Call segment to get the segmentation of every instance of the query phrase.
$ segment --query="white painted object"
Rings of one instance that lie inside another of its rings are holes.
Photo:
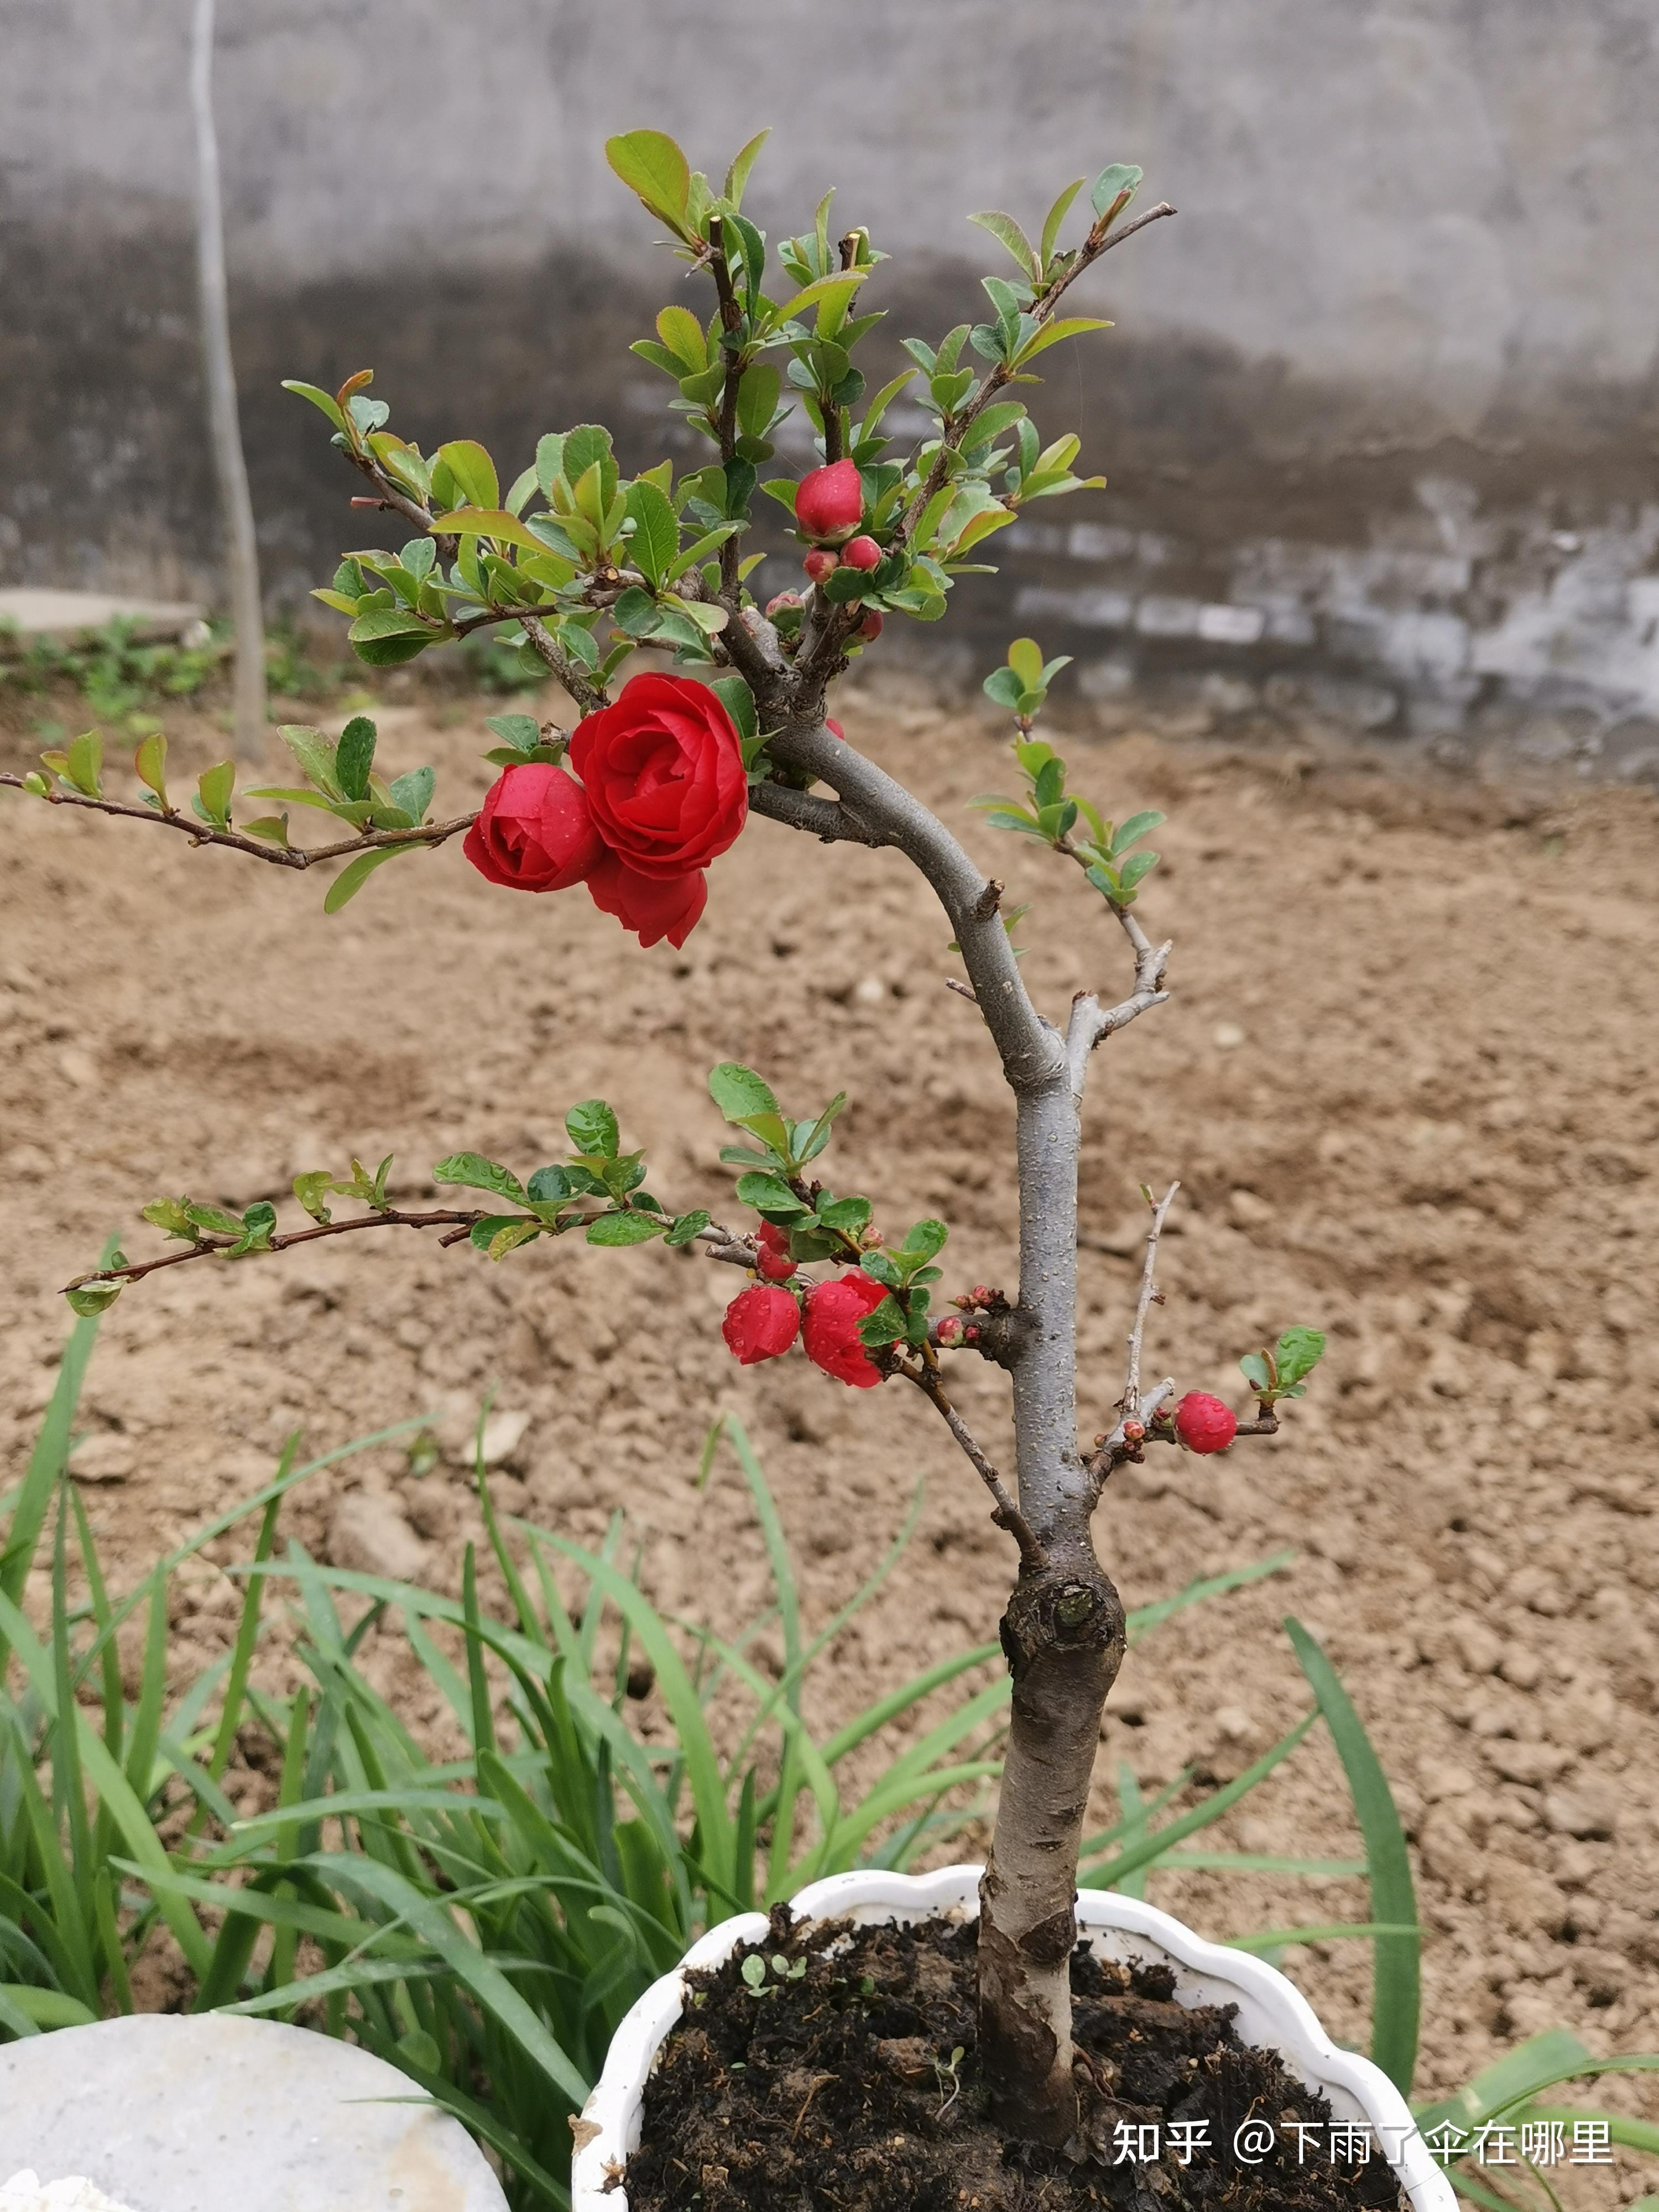
[[[1370,2060],[1332,2044],[1304,1998],[1283,1974],[1249,1954],[1204,1941],[1170,1915],[1117,1893],[1085,1889],[1077,1900],[1079,1932],[1102,1957],[1165,1960],[1176,1970],[1178,2002],[1237,2005],[1238,2034],[1246,2044],[1278,2050],[1290,2071],[1328,2099],[1335,2120],[1369,2122],[1406,2190],[1413,2212],[1456,2212],[1455,2193],[1425,2146],[1400,2092]],[[644,2087],[661,2045],[684,2009],[685,1970],[716,1967],[742,1942],[759,1941],[768,1932],[766,1916],[754,1913],[727,1919],[691,1948],[681,1966],[653,1984],[622,2021],[611,2042],[602,2077],[587,2100],[573,2166],[573,2212],[628,2212],[628,2194],[612,2182],[639,2142]],[[860,1925],[945,1917],[967,1921],[977,1917],[980,1867],[959,1864],[916,1877],[874,1869],[834,1876],[808,1887],[790,1901],[796,1919],[846,1919]]]
[[[43,2184],[33,2172],[26,2168],[0,2186],[0,2212],[131,2212],[131,2209],[115,2203],[83,2176],[67,2176]]]
[[[35,2036],[0,2047],[0,2176],[15,2174],[16,2201],[0,2191],[0,2212],[507,2212],[496,2174],[460,2124],[433,2106],[408,2077],[368,2051],[313,2031],[260,2020],[210,2014],[193,2016],[139,2014]],[[70,2177],[25,2196],[23,2168],[29,2176]],[[58,2193],[92,2188],[96,2198]]]
[[[92,636],[118,617],[132,623],[135,641],[180,641],[201,622],[202,608],[192,603],[153,600],[137,596],[21,586],[0,589],[0,651],[4,651],[6,633],[12,633],[23,646],[43,637],[64,645]]]

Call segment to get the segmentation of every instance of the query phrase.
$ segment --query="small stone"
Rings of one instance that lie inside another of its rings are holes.
[[[85,1437],[74,1449],[69,1462],[69,1472],[75,1480],[98,1485],[124,1483],[136,1472],[137,1462],[137,1445],[131,1438],[116,1431],[103,1431]]]
[[[337,1567],[407,1582],[422,1583],[427,1571],[428,1552],[390,1496],[379,1491],[361,1490],[343,1495],[336,1505],[329,1526],[326,1547],[329,1562]]]
[[[1453,1641],[1468,1671],[1478,1675],[1490,1674],[1497,1671],[1504,1650],[1503,1642],[1492,1630],[1478,1620],[1468,1619],[1455,1623],[1452,1631]]]
[[[1246,1230],[1264,1227],[1273,1219],[1273,1208],[1255,1192],[1244,1188],[1235,1188],[1230,1194],[1228,1204],[1229,1213],[1235,1224]]]
[[[1547,1826],[1554,1832],[1581,1839],[1605,1839],[1613,1837],[1617,1825],[1617,1807],[1611,1790],[1588,1778],[1571,1789],[1547,1792],[1542,1808]]]
[[[1219,1709],[1215,1715],[1216,1725],[1222,1736],[1231,1742],[1247,1743],[1256,1735],[1256,1726],[1252,1716],[1241,1706],[1227,1705]]]
[[[1555,1747],[1539,1742],[1494,1738],[1487,1743],[1487,1755],[1497,1771],[1505,1779],[1526,1786],[1535,1786],[1554,1779],[1569,1762],[1571,1754]]]
[[[528,1413],[504,1411],[491,1414],[484,1423],[480,1447],[480,1455],[485,1468],[505,1465],[514,1458],[531,1424],[531,1416]]]
[[[1476,1788],[1476,1778],[1467,1767],[1455,1762],[1433,1760],[1425,1763],[1419,1773],[1423,1796],[1430,1803],[1439,1802],[1468,1795]]]
[[[853,995],[858,1004],[867,1006],[873,1006],[884,1004],[889,995],[887,985],[878,978],[867,975],[855,986]]]
[[[1510,1645],[1504,1652],[1499,1662],[1498,1670],[1503,1678],[1521,1690],[1530,1691],[1537,1686],[1542,1674],[1542,1662],[1536,1652],[1522,1646]]]
[[[1218,1048],[1224,1050],[1235,1050],[1244,1043],[1246,1033],[1241,1026],[1231,1021],[1224,1021],[1215,1024],[1212,1032],[1212,1039]]]

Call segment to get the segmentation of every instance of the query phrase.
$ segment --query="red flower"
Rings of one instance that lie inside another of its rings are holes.
[[[784,1282],[796,1272],[796,1263],[790,1255],[787,1233],[769,1222],[763,1222],[757,1235],[758,1251],[757,1271],[764,1279],[772,1282]]]
[[[584,718],[572,738],[569,758],[583,781],[595,825],[605,842],[631,871],[658,878],[682,878],[702,868],[735,842],[747,817],[747,781],[738,732],[715,692],[689,678],[652,673],[632,677],[614,705]]]
[[[1207,1394],[1190,1392],[1181,1400],[1175,1411],[1175,1427],[1178,1442],[1188,1449],[1202,1455],[1226,1450],[1235,1439],[1238,1425],[1236,1414],[1220,1399]]]
[[[587,886],[595,904],[638,936],[642,947],[649,947],[665,938],[677,949],[682,946],[704,911],[707,899],[707,878],[700,870],[670,877],[641,873],[614,853],[601,849],[601,855],[587,875]]]
[[[867,535],[854,537],[842,550],[840,559],[844,564],[859,570],[872,570],[879,565],[884,556],[882,549],[874,538]]]
[[[722,1325],[723,1340],[739,1363],[747,1365],[781,1356],[793,1343],[799,1326],[799,1309],[796,1298],[786,1290],[757,1284],[743,1291],[728,1304]]]
[[[845,459],[811,471],[797,486],[794,511],[799,529],[810,538],[834,539],[848,536],[856,527],[862,514],[863,493],[858,467],[852,459]]]
[[[479,815],[467,832],[462,849],[469,860],[493,884],[529,891],[563,890],[583,879],[605,853],[604,843],[595,826],[586,793],[558,764],[525,763],[507,766],[488,793]]]
[[[858,1333],[858,1325],[888,1294],[884,1286],[863,1271],[854,1270],[814,1286],[807,1295],[803,1335],[807,1356],[827,1373],[855,1388],[872,1388],[884,1380]]]

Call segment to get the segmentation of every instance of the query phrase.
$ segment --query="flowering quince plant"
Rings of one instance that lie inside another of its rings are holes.
[[[883,318],[861,299],[883,257],[857,226],[832,240],[827,196],[808,229],[773,246],[743,210],[744,188],[765,133],[742,149],[717,191],[665,136],[638,130],[609,142],[610,163],[709,290],[708,320],[677,301],[633,349],[673,386],[670,407],[709,449],[687,472],[665,459],[627,479],[603,427],[549,433],[504,490],[490,454],[466,438],[426,453],[393,432],[363,370],[332,393],[297,383],[369,489],[354,502],[409,526],[402,549],[349,551],[319,598],[349,617],[356,653],[382,667],[503,622],[523,653],[558,677],[578,715],[569,731],[514,713],[490,719],[496,780],[476,813],[434,819],[431,769],[381,775],[373,722],[281,732],[300,778],[249,793],[268,811],[241,817],[232,763],[209,769],[182,809],[168,791],[164,740],[147,736],[135,756],[142,799],[106,794],[96,732],[43,757],[43,773],[2,779],[47,802],[140,820],[294,871],[341,862],[323,903],[335,912],[379,869],[454,840],[489,884],[514,892],[586,894],[644,945],[683,945],[706,910],[708,872],[754,823],[893,853],[919,869],[939,897],[966,976],[953,986],[977,1012],[1017,1103],[1018,1288],[974,1285],[935,1304],[949,1231],[936,1218],[886,1231],[866,1195],[827,1187],[817,1172],[846,1095],[796,1119],[757,1070],[732,1060],[712,1070],[710,1093],[742,1140],[725,1148],[740,1222],[665,1201],[603,1100],[570,1108],[566,1157],[525,1173],[470,1151],[436,1163],[434,1182],[483,1202],[410,1211],[390,1194],[391,1160],[295,1178],[307,1225],[284,1229],[266,1200],[234,1213],[179,1194],[145,1206],[143,1218],[180,1249],[132,1261],[121,1253],[68,1289],[77,1313],[101,1311],[128,1283],[172,1266],[240,1261],[383,1225],[426,1227],[494,1261],[574,1234],[597,1246],[664,1245],[742,1272],[720,1333],[744,1366],[796,1355],[847,1388],[916,1388],[961,1445],[1018,1555],[1000,1635],[1016,1685],[979,1934],[981,2054],[994,2108],[1012,2135],[1062,2143],[1084,2129],[1101,2093],[1073,2063],[1068,1973],[1079,1849],[1103,1705],[1124,1654],[1124,1607],[1094,1548],[1094,1516],[1115,1468],[1161,1443],[1208,1455],[1279,1429],[1278,1404],[1300,1395],[1325,1340],[1297,1328],[1242,1361],[1256,1412],[1244,1423],[1219,1399],[1140,1375],[1160,1234],[1176,1188],[1153,1200],[1117,1423],[1085,1446],[1076,1419],[1077,1182],[1082,1101],[1094,1051],[1165,999],[1170,945],[1152,942],[1137,918],[1157,813],[1113,820],[1069,785],[1066,762],[1032,731],[1060,662],[1021,638],[984,688],[1012,716],[1017,793],[975,801],[988,829],[1030,839],[1076,867],[1133,969],[1127,994],[1105,1004],[1084,978],[1060,1023],[1035,1006],[1021,975],[999,884],[905,787],[858,752],[826,711],[832,686],[891,619],[933,623],[986,542],[1036,500],[1080,491],[1075,435],[1044,444],[1019,394],[1049,348],[1106,325],[1060,312],[1076,280],[1170,207],[1125,219],[1141,173],[1120,164],[1061,191],[1033,240],[1000,210],[975,216],[1016,264],[983,281],[988,318],[902,347],[910,365],[872,393],[854,355]],[[1016,1443],[1011,1477],[994,1465],[949,1395],[951,1360],[988,1360],[1008,1376]],[[756,603],[744,545],[759,495],[777,503],[802,546],[803,586]],[[761,475],[791,407],[805,416],[819,459],[800,479]],[[908,450],[882,429],[891,400],[913,384],[929,427]],[[306,846],[289,836],[294,808],[329,816],[345,834]],[[637,654],[663,664],[611,686]]]

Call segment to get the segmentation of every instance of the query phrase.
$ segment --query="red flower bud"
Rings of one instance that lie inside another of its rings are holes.
[[[763,1223],[757,1235],[757,1270],[768,1282],[784,1282],[796,1272],[796,1263],[789,1254],[787,1233],[769,1223]]]
[[[1174,1414],[1176,1438],[1184,1448],[1201,1455],[1225,1450],[1233,1443],[1238,1426],[1237,1417],[1225,1403],[1212,1395],[1189,1392],[1180,1401]]]
[[[881,635],[884,626],[884,617],[881,612],[872,609],[866,612],[858,628],[857,635],[872,641]]]
[[[884,1379],[858,1333],[858,1323],[879,1304],[887,1293],[884,1286],[860,1271],[854,1270],[814,1286],[807,1295],[802,1339],[809,1358],[825,1372],[855,1388],[874,1387]]]
[[[523,763],[507,766],[489,791],[462,846],[466,859],[493,884],[537,892],[565,889],[585,878],[606,850],[593,821],[586,793],[561,766],[544,763]]]
[[[810,471],[797,487],[794,512],[798,526],[804,535],[815,539],[839,540],[856,529],[863,511],[863,491],[856,463],[844,459]]]
[[[799,608],[804,604],[800,594],[793,591],[786,591],[776,595],[767,605],[765,611],[768,619],[775,617],[782,610]]]
[[[854,537],[842,550],[841,558],[843,563],[859,570],[872,570],[879,564],[884,556],[882,549],[874,538],[866,534]]]
[[[1144,1425],[1137,1419],[1124,1421],[1122,1431],[1123,1439],[1127,1443],[1138,1443],[1145,1440],[1146,1432]]]
[[[835,552],[824,548],[814,548],[805,556],[802,568],[814,584],[822,583],[839,565],[838,556]]]
[[[799,1328],[799,1308],[794,1297],[785,1290],[757,1284],[740,1292],[728,1305],[722,1324],[723,1340],[739,1363],[746,1365],[779,1357],[793,1345]]]
[[[961,1320],[954,1316],[940,1321],[937,1332],[939,1343],[943,1346],[953,1346],[963,1340],[963,1325]]]

